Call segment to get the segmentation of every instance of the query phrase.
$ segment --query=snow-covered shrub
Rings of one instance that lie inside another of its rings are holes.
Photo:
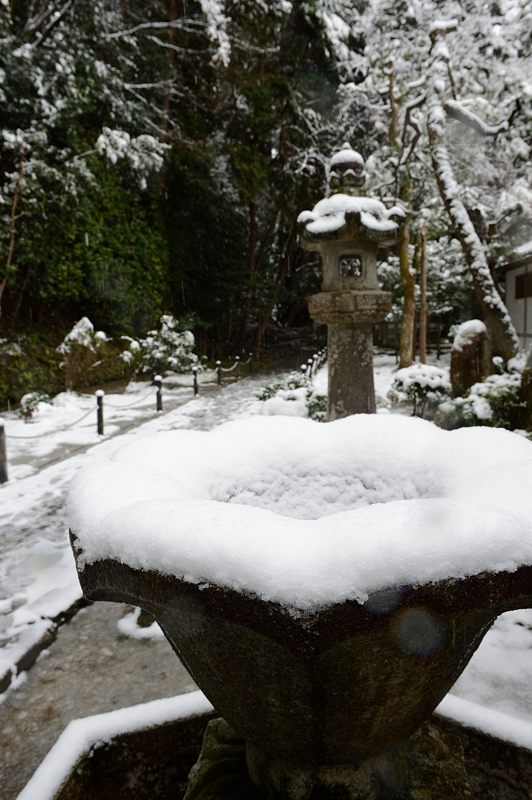
[[[518,415],[525,405],[521,397],[521,384],[522,376],[519,371],[506,372],[491,375],[481,382],[475,383],[465,396],[447,400],[440,407],[438,411],[438,421],[443,427],[450,428],[469,426],[489,426],[510,429],[516,427]]]
[[[82,317],[73,327],[57,348],[57,352],[62,356],[61,366],[64,370],[66,387],[69,391],[86,379],[86,372],[98,361],[98,350],[107,340],[106,334],[102,331],[95,331],[92,323],[88,317]]]
[[[81,347],[94,351],[95,336],[94,326],[88,317],[82,317],[72,328],[70,332],[66,335],[61,344],[57,347],[57,351],[62,355],[67,356],[74,350]]]
[[[318,421],[325,421],[327,412],[327,396],[316,392],[315,390],[312,390],[310,394],[307,398],[306,405],[309,418]]]
[[[19,416],[23,418],[27,423],[38,412],[40,403],[47,403],[50,399],[47,394],[40,392],[29,392],[21,397],[18,412]]]
[[[138,370],[142,352],[140,343],[135,339],[127,335],[123,335],[119,339],[125,343],[124,348],[117,357],[133,372]]]
[[[279,414],[283,415],[308,417],[318,421],[324,421],[326,413],[327,398],[316,391],[310,378],[298,372],[292,372],[282,381],[277,381],[263,387],[256,397],[267,404],[264,409],[264,413],[272,415]]]
[[[180,373],[189,371],[192,366],[200,366],[198,358],[194,353],[195,340],[191,331],[184,328],[185,322],[181,323],[171,315],[167,314],[160,317],[160,330],[150,330],[145,338],[138,340],[138,349],[132,339],[129,348],[133,358],[139,353],[139,372],[155,374],[169,372]]]
[[[282,381],[277,381],[262,387],[257,396],[260,401],[265,401],[273,397],[281,390],[294,390],[302,388],[308,388],[310,385],[310,381],[306,376],[301,373],[296,372],[292,372]]]
[[[388,395],[392,403],[411,401],[413,405],[413,415],[422,417],[428,404],[437,405],[450,395],[451,388],[448,370],[436,366],[419,363],[415,363],[409,367],[399,369],[396,373]]]

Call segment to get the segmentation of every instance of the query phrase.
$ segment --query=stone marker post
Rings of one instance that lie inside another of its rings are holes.
[[[380,290],[377,275],[377,253],[379,248],[394,245],[398,238],[399,221],[405,213],[396,206],[388,210],[381,201],[359,195],[364,182],[362,157],[346,143],[341,150],[333,155],[330,162],[329,185],[333,193],[319,202],[312,211],[303,211],[298,218],[300,243],[304,249],[319,252],[322,262],[322,292],[309,298],[309,314],[315,322],[328,325],[328,419],[332,420],[357,413],[375,413],[375,400],[373,369],[373,325],[385,317],[391,306],[391,294]]]

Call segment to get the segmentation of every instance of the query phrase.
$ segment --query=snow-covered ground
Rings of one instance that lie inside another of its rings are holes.
[[[5,415],[6,434],[20,439],[7,438],[11,480],[0,488],[0,518],[2,534],[0,543],[0,678],[53,624],[51,620],[71,605],[81,594],[68,542],[64,501],[68,485],[79,467],[106,458],[118,448],[140,436],[155,432],[183,428],[207,430],[222,422],[252,413],[260,413],[264,404],[256,400],[255,394],[259,387],[271,381],[273,376],[263,376],[242,380],[215,393],[206,386],[198,398],[192,398],[189,378],[186,385],[165,390],[165,414],[155,415],[153,390],[144,383],[129,386],[127,394],[106,396],[106,436],[99,438],[95,431],[94,397],[86,395],[62,394],[29,424],[25,424],[12,414]],[[489,709],[532,723],[532,610],[507,613],[497,620],[453,690],[453,694]],[[389,407],[386,395],[392,381],[395,361],[392,355],[380,354],[375,358],[375,378],[378,407],[385,412]],[[326,369],[315,377],[316,389],[326,392]],[[87,417],[71,427],[66,427],[86,413]]]
[[[261,376],[229,385],[220,392],[213,392],[207,383],[200,390],[200,395],[193,399],[190,376],[184,385],[169,389],[165,380],[164,409],[174,408],[157,416],[155,409],[155,390],[143,383],[130,385],[127,395],[110,395],[105,397],[105,437],[96,434],[96,415],[94,397],[75,393],[62,394],[41,409],[32,422],[26,424],[13,413],[4,415],[9,465],[9,482],[0,487],[0,667],[0,680],[43,635],[54,627],[53,620],[72,605],[81,595],[68,540],[65,500],[68,486],[80,466],[109,456],[115,449],[136,437],[159,431],[181,428],[207,429],[244,412],[254,401],[255,390],[269,377]],[[88,417],[71,427],[67,427],[88,412]]]

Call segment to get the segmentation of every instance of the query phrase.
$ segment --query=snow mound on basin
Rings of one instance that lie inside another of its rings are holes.
[[[136,568],[152,569],[199,583],[214,583],[254,593],[296,609],[310,610],[349,598],[363,602],[371,592],[389,586],[421,583],[487,571],[512,570],[532,561],[532,495],[527,489],[532,479],[532,444],[519,436],[497,429],[471,428],[448,432],[416,418],[359,415],[326,424],[298,418],[260,417],[228,423],[210,432],[178,431],[147,437],[118,450],[111,460],[83,469],[73,482],[69,500],[71,525],[83,551],[84,564],[111,557]]]

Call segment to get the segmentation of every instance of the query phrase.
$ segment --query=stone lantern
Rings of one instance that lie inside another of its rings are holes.
[[[384,319],[391,306],[391,294],[380,290],[377,275],[377,254],[379,249],[396,244],[403,210],[396,206],[388,210],[380,200],[361,196],[360,191],[364,185],[364,162],[360,154],[346,144],[331,157],[329,172],[329,186],[333,193],[319,202],[312,211],[303,211],[298,218],[300,243],[304,249],[318,252],[323,260],[322,291],[308,299],[310,315],[315,322],[328,325],[328,360],[329,364],[328,419],[332,420],[357,413],[375,413],[375,401],[373,370],[373,325]]]

